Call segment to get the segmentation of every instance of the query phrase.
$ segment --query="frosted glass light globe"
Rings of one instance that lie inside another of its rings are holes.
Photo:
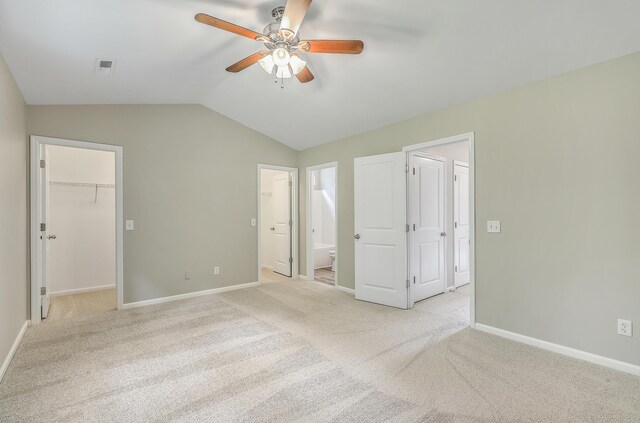
[[[291,57],[288,51],[284,48],[280,47],[280,48],[275,49],[272,54],[273,60],[275,64],[279,67],[284,67],[288,65],[290,61],[290,57]]]

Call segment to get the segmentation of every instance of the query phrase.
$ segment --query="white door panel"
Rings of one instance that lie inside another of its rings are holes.
[[[274,225],[273,238],[274,236],[274,257],[273,270],[278,273],[290,277],[292,272],[292,265],[291,260],[292,256],[291,221],[291,180],[289,172],[285,172],[281,175],[278,175],[274,178],[273,189]]]
[[[459,286],[469,283],[470,277],[470,211],[469,207],[470,203],[469,171],[468,166],[456,163],[454,166],[454,266],[454,285]]]
[[[438,160],[414,155],[413,159],[412,184],[412,216],[416,221],[411,224],[411,246],[412,256],[411,267],[413,283],[412,292],[413,302],[418,301],[445,292],[445,274],[444,270],[445,262],[444,239],[443,235],[445,231],[444,206],[444,163]]]
[[[49,167],[47,161],[47,154],[46,145],[40,145],[40,160],[45,162],[45,167],[40,169],[41,208],[40,215],[40,222],[45,224],[47,230],[40,232],[41,237],[42,257],[40,282],[41,292],[41,319],[47,318],[50,304],[49,291],[50,255],[50,248],[52,247],[50,243],[49,212]]]
[[[355,299],[406,309],[408,304],[406,277],[406,191],[405,154],[400,152],[354,159],[354,223],[356,235],[355,246]]]

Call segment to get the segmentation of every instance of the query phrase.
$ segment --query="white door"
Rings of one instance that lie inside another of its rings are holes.
[[[289,172],[284,172],[274,177],[273,192],[274,228],[273,234],[274,238],[274,259],[273,270],[278,273],[290,277],[292,272],[292,241],[291,236],[292,230],[291,207],[291,178]]]
[[[411,174],[412,181],[410,230],[411,234],[411,265],[412,297],[414,302],[419,301],[444,292],[446,283],[445,278],[445,238],[444,177],[444,165],[442,161],[415,155],[413,159],[413,168]]]
[[[40,289],[41,319],[48,317],[49,305],[50,301],[48,285],[48,279],[49,265],[48,259],[50,246],[50,242],[55,239],[55,235],[49,233],[49,224],[48,220],[49,210],[49,174],[46,151],[46,145],[40,145],[40,168],[39,193],[41,200],[39,214],[41,226],[40,237],[40,246],[41,250],[40,259],[39,285]]]
[[[406,174],[405,167],[406,157],[404,153],[399,152],[375,156],[356,158],[354,162],[355,274],[355,299],[406,309],[408,302],[406,248]]]
[[[470,277],[470,211],[469,172],[468,165],[456,162],[454,165],[454,282],[455,286],[460,286],[469,283]]]

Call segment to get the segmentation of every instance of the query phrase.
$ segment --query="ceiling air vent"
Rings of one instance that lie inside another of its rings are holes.
[[[113,73],[116,64],[116,60],[106,59],[96,59],[94,73],[97,75],[109,75]]]

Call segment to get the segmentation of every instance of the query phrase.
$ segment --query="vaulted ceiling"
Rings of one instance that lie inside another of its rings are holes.
[[[286,79],[284,91],[257,65],[237,74],[226,73],[225,67],[262,48],[262,44],[195,22],[193,16],[200,11],[260,32],[271,20],[271,10],[286,0],[19,0],[0,0],[0,48],[28,104],[100,104],[199,103],[296,149],[304,149],[432,111],[640,50],[640,2],[636,0],[405,0],[401,1],[343,0],[315,0],[301,28],[302,38],[362,39],[366,46],[361,56],[312,54],[305,57],[317,79],[305,85]],[[115,71],[108,77],[93,74],[96,58],[117,59]]]

